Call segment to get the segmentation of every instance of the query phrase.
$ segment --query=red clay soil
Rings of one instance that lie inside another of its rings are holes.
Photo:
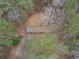
[[[26,32],[24,31],[28,28],[26,27],[31,27],[29,26],[34,27],[40,27],[42,25],[43,19],[42,13],[37,13],[35,14],[29,18],[26,22],[20,21],[17,26],[17,28],[18,36],[23,37],[25,36]],[[38,30],[37,30],[38,32],[40,31]],[[25,23],[26,23],[26,24],[25,25]],[[42,30],[43,30],[43,29],[42,28]],[[44,30],[45,30],[45,29],[44,28]]]
[[[37,13],[33,15],[28,19],[28,20],[26,24],[26,26],[41,26],[41,24],[43,21],[42,13]]]
[[[25,29],[26,27],[24,22],[22,21],[20,21],[17,26],[17,30],[19,38],[20,37],[24,37],[25,35]]]

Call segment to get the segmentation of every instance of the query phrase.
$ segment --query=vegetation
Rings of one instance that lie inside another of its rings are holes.
[[[56,41],[57,37],[56,34],[44,34],[42,38],[41,39],[37,39],[27,40],[26,43],[26,47],[28,51],[27,53],[29,54],[25,57],[28,59],[56,59],[56,51],[55,53],[56,45]],[[65,33],[66,31],[69,35],[74,36],[75,36],[75,34],[79,33],[79,16],[78,12],[79,12],[78,10],[79,6],[78,7],[79,1],[79,0],[66,0],[65,7],[66,14],[65,21],[64,26],[65,24],[65,29],[64,27]],[[10,22],[5,21],[5,19],[1,17],[0,18],[0,44],[6,45],[9,46],[17,46],[17,45],[19,42],[20,41],[19,38],[16,33],[16,28],[17,28],[15,24],[16,23]],[[0,0],[0,12],[3,12],[9,10],[7,9],[12,9],[19,8],[21,10],[22,16],[26,19],[28,18],[26,13],[32,10],[33,2],[33,0]],[[71,46],[77,46],[75,47],[79,48],[79,40],[78,40],[79,38],[71,38],[71,41],[68,40],[68,41],[64,43],[61,47],[62,51],[64,54],[68,54],[69,50]]]
[[[79,32],[79,14],[78,16],[77,12],[78,14],[77,9],[79,6],[78,7],[79,1],[77,0],[66,0],[65,8],[66,12],[66,16],[67,28],[65,30],[69,32],[71,35],[75,34]]]
[[[78,9],[79,11],[78,7],[79,9],[78,3],[79,5],[79,1],[77,0],[66,0],[65,6],[66,14],[66,21],[65,25],[66,25],[65,31],[72,36],[74,36],[79,33],[79,16],[78,11],[79,13]],[[78,40],[78,38],[72,38],[72,40],[75,39],[73,40]]]
[[[17,32],[16,31],[16,27],[14,23],[5,21],[3,18],[0,18],[0,33],[2,33],[6,35],[9,33],[9,34]]]
[[[56,34],[50,34],[46,33],[46,35],[45,33],[41,39],[35,39],[27,40],[26,43],[27,43],[26,46],[28,49],[27,48],[28,52],[27,51],[28,54],[26,58],[29,59],[57,59],[56,50],[57,45],[56,47],[56,41],[57,37]],[[63,54],[66,54],[64,55],[68,54],[69,50],[69,47],[65,44],[64,43],[61,47]]]
[[[4,40],[0,40],[0,45],[12,46],[17,46],[17,45],[19,42],[19,38],[17,37],[12,37],[14,38],[9,38]]]
[[[3,18],[0,18],[0,35],[4,37],[0,38],[0,44],[11,46],[13,46],[17,45],[19,41],[18,42],[19,39],[16,34],[16,28],[15,23],[5,21]]]
[[[19,8],[24,8],[26,10],[31,10],[32,6],[32,0],[5,0],[7,1],[3,0],[0,0],[0,10],[4,10],[13,9],[18,7]]]
[[[55,53],[56,46],[55,41],[56,43],[56,35],[52,34],[54,35],[50,34],[44,34],[42,38],[40,39],[35,39],[29,40],[25,43],[27,43],[26,46],[28,48],[28,52],[27,59],[52,59],[53,56],[53,59],[56,59],[56,51]]]
[[[7,22],[4,18],[0,17],[0,34],[2,37],[1,36],[0,40],[5,39],[1,42],[3,43],[0,43],[1,44],[9,45],[13,46],[11,45],[16,45],[16,42],[19,43],[17,42],[18,40],[16,32],[16,29],[17,25],[16,27],[15,23],[9,21]],[[26,21],[27,17],[27,14],[26,13],[30,11],[32,8],[32,3],[33,5],[32,0],[5,0],[7,1],[3,0],[0,0],[0,12],[9,11],[7,10],[12,9],[19,8],[21,12],[22,16]],[[17,38],[16,39],[16,40],[13,39]],[[8,43],[5,43],[6,42]],[[12,44],[12,42],[13,42],[13,43]]]
[[[77,34],[79,34],[79,0],[66,0],[65,9],[66,10],[66,17],[65,18],[66,18],[66,22],[65,25],[66,25],[66,27],[65,30],[71,36],[71,39],[66,42],[65,42],[67,46],[69,46],[69,50],[71,54],[73,54],[73,55],[75,57],[74,59],[79,59],[79,55],[77,56],[77,54],[79,54],[78,48],[79,49],[79,36],[75,37]],[[73,51],[75,51],[73,52]],[[77,57],[76,56],[77,56]]]

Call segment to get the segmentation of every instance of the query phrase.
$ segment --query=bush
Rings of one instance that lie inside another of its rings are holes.
[[[66,10],[66,23],[67,21],[66,25],[67,23],[67,28],[65,30],[72,35],[78,33],[79,31],[79,16],[76,12],[78,4],[78,0],[66,0],[65,8]]]
[[[4,40],[0,40],[0,45],[12,46],[17,46],[20,40],[18,37],[12,37]]]

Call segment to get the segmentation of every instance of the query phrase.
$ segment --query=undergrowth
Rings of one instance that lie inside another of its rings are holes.
[[[78,7],[79,1],[77,0],[66,0],[65,8],[66,12],[66,20],[67,24],[66,22],[67,28],[65,30],[70,34],[72,35],[78,33],[79,31],[79,16],[76,11],[77,11],[77,9],[79,6]]]
[[[71,39],[66,42],[65,42],[67,46],[68,44],[69,48],[69,49],[73,49],[70,47],[74,47],[73,48],[75,47],[79,49],[79,38],[75,38],[77,37],[73,38],[75,36],[77,36],[75,35],[79,33],[79,0],[66,0],[65,6],[66,14],[66,18],[65,16],[66,20],[65,18],[66,22],[65,24],[66,26],[65,30],[69,35],[73,36],[72,37]],[[75,51],[75,50],[74,48],[74,53]],[[78,51],[77,50],[77,52],[78,52]]]
[[[56,42],[57,38],[56,34],[45,34],[41,37],[43,38],[38,39],[40,38],[36,39],[32,39],[30,40],[28,39],[26,43],[26,47],[28,52],[27,51],[27,55],[26,58],[29,59],[57,59],[56,48],[57,50]],[[67,54],[69,51],[69,47],[67,45],[63,44],[60,48],[62,49],[63,54]]]
[[[19,40],[18,39],[20,38],[17,38],[17,33],[16,35],[17,31],[16,32],[17,28],[17,25],[16,27],[15,23],[9,21],[8,23],[4,18],[0,17],[0,37],[2,34],[3,38],[0,38],[0,44],[9,45],[14,46],[18,44]],[[27,18],[27,14],[26,13],[30,11],[32,8],[32,4],[33,6],[32,0],[0,0],[0,12],[8,11],[10,9],[14,9],[19,8],[21,11],[22,16],[25,21]],[[1,15],[1,14],[0,13],[0,15]]]
[[[26,58],[29,59],[56,59],[56,55],[55,50],[56,46],[55,42],[56,44],[56,35],[48,34],[44,34],[42,38],[40,40],[39,38],[37,39],[27,40],[26,45],[26,46],[28,49],[28,54]]]

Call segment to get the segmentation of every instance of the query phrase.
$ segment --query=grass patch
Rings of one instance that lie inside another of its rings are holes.
[[[77,11],[77,8],[79,8],[79,0],[66,0],[65,8],[66,12],[66,20],[65,18],[66,22],[65,25],[67,25],[67,27],[65,29],[66,32],[72,36],[77,36],[75,34],[79,33],[79,13],[78,15],[79,9]],[[79,49],[79,38],[72,38],[71,41],[65,42],[67,46],[68,45],[71,50],[71,47],[75,48],[73,47],[75,47]]]
[[[0,10],[5,11],[9,9],[13,9],[17,7],[21,8],[22,9],[29,10],[27,11],[31,10],[31,9],[33,5],[33,0],[5,0],[7,1],[3,0],[0,0]]]
[[[66,12],[66,15],[67,27],[65,30],[72,35],[78,33],[79,31],[79,15],[76,13],[77,7],[79,3],[79,1],[77,0],[66,0],[65,8]]]
[[[44,34],[42,38],[40,40],[39,38],[37,39],[28,40],[26,43],[27,43],[26,46],[28,48],[28,52],[27,59],[56,59],[56,55],[55,51],[56,45],[56,35],[52,34]]]
[[[7,22],[5,19],[1,18],[0,19],[0,33],[2,33],[6,35],[10,33],[11,34],[12,33],[16,33],[16,25],[15,24],[11,22]]]
[[[3,37],[4,35],[4,39],[0,38],[0,44],[11,46],[16,46],[19,42],[19,38],[15,36],[9,36],[9,34],[12,35],[16,34],[16,27],[15,23],[5,21],[5,19],[1,18],[0,19],[0,33]]]
[[[56,41],[57,37],[56,34],[44,34],[42,38],[40,40],[39,38],[37,39],[27,40],[26,45],[28,53],[27,51],[27,57],[25,58],[30,59],[57,59],[56,50]],[[68,54],[69,50],[69,46],[65,44],[64,44],[60,47],[62,50],[63,54]]]
[[[18,37],[12,37],[14,38],[9,38],[4,40],[0,40],[0,45],[12,46],[17,46],[19,42],[20,41]]]

